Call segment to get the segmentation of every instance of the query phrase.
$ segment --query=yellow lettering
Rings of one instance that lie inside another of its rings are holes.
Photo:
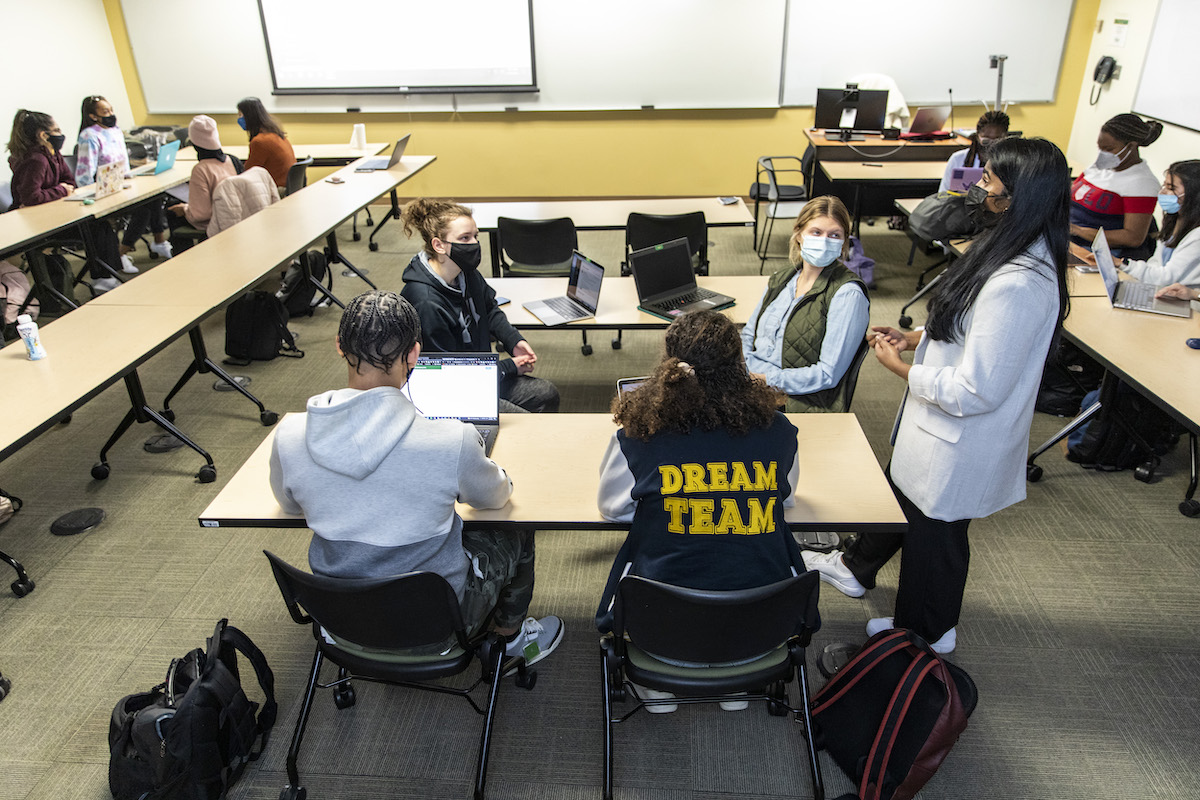
[[[753,488],[748,472],[744,463],[740,462],[733,462],[731,465],[733,474],[729,486],[729,491],[747,491]]]
[[[714,508],[714,501],[710,499],[691,499],[690,503],[691,521],[688,532],[692,534],[714,534],[713,516]]]
[[[748,498],[747,503],[750,517],[748,529],[750,534],[770,533],[775,531],[774,506],[776,499],[773,495],[768,501],[765,510],[758,498]]]
[[[682,474],[678,467],[667,465],[659,467],[661,483],[660,494],[667,495],[674,494],[678,492],[682,486]]]
[[[670,517],[667,527],[668,532],[681,534],[686,533],[683,522],[683,514],[688,507],[688,502],[685,498],[671,497],[667,497],[663,499],[664,510],[668,512]]]
[[[709,475],[709,490],[715,492],[728,491],[729,486],[727,476],[728,463],[720,462],[707,464]]]
[[[704,467],[699,464],[690,463],[681,465],[684,477],[684,487],[683,491],[686,493],[697,493],[707,491],[707,487],[704,481]]]
[[[749,533],[740,513],[737,501],[732,498],[722,498],[722,512],[715,530],[715,534],[745,534]]]
[[[776,462],[769,462],[766,467],[760,462],[754,462],[755,480],[754,489],[760,491],[776,490],[778,487],[776,481]]]

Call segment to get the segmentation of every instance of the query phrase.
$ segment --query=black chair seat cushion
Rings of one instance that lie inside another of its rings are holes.
[[[680,666],[661,661],[631,643],[626,643],[625,675],[630,680],[639,685],[684,696],[720,695],[746,691],[757,691],[775,681],[790,681],[793,674],[793,666],[787,647],[780,647],[748,663],[734,666],[712,666],[694,667]]]
[[[359,676],[387,681],[426,681],[461,673],[468,667],[473,656],[455,645],[447,654],[413,654],[403,651],[389,651],[366,648],[344,642],[333,644],[322,639],[319,643],[320,650],[327,659]]]
[[[803,186],[783,185],[778,185],[779,201],[784,202],[803,200],[807,198],[807,193]],[[749,193],[750,198],[756,200],[768,200],[770,193],[770,184],[758,182],[751,185]]]

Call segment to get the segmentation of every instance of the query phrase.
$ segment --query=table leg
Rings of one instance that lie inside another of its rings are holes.
[[[228,383],[233,389],[241,394],[257,406],[260,412],[260,420],[264,426],[273,425],[278,419],[278,413],[266,409],[262,402],[242,386],[221,367],[209,358],[199,325],[188,331],[193,351],[193,359],[175,385],[164,399],[161,415],[168,420],[174,421],[174,412],[169,407],[169,402],[195,374],[211,373]]]
[[[327,236],[327,244],[328,268],[332,269],[332,266],[337,263],[341,263],[347,267],[348,272],[343,272],[344,277],[352,273],[364,281],[373,289],[378,289],[377,285],[366,277],[366,270],[361,270],[356,267],[348,260],[342,254],[338,246],[336,232],[332,230]]]
[[[382,219],[378,225],[368,238],[368,249],[373,252],[378,250],[379,246],[375,241],[375,237],[390,219],[401,219],[401,211],[396,190],[392,189],[390,193],[391,207],[388,212]]]

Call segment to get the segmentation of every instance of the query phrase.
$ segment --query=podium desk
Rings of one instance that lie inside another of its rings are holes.
[[[508,505],[498,510],[479,510],[459,505],[458,510],[468,528],[504,527],[543,530],[621,530],[629,526],[604,520],[596,510],[600,463],[615,426],[608,414],[506,414],[501,417],[501,429],[491,457],[511,475],[515,491]],[[788,414],[797,427],[800,465],[795,507],[786,510],[788,525],[795,530],[904,531],[907,523],[854,414]],[[201,527],[257,527],[306,528],[302,516],[286,514],[275,501],[268,481],[272,431],[198,518]]]

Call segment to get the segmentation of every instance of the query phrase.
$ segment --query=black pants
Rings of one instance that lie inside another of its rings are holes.
[[[92,248],[88,253],[91,257],[90,262],[90,275],[94,280],[113,276],[96,262],[97,258],[115,270],[120,270],[121,266],[118,236],[106,219],[92,219],[82,223],[87,226]]]
[[[897,552],[901,550],[901,570],[894,614],[894,626],[911,629],[930,642],[935,641],[958,624],[968,572],[970,554],[967,531],[970,519],[947,522],[927,517],[891,482],[890,469],[886,474],[908,523],[906,533],[862,533],[845,553],[843,561],[864,587],[874,589],[876,574]]]
[[[168,223],[165,213],[165,197],[160,196],[148,202],[143,203],[136,207],[131,214],[121,242],[128,247],[134,247],[141,236],[146,232],[147,228],[154,233],[160,233],[168,230]]]

